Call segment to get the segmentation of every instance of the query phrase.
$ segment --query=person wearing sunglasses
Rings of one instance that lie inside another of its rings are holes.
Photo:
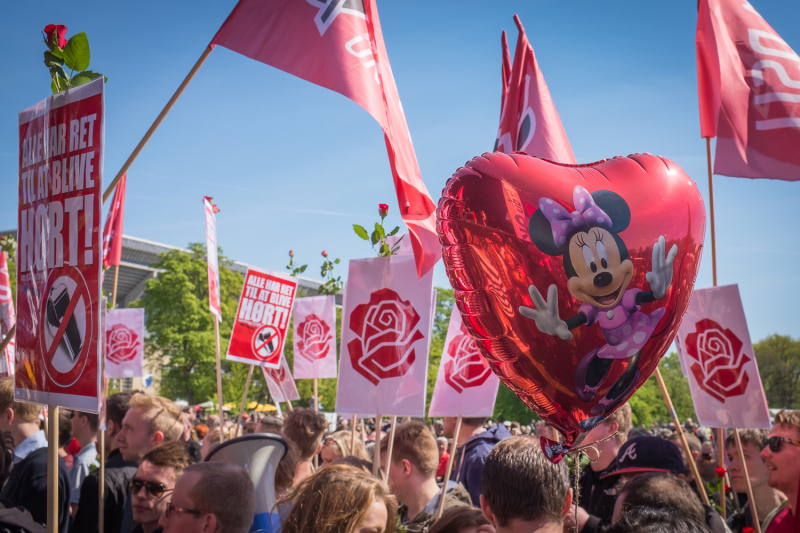
[[[794,531],[794,523],[797,512],[796,504],[800,479],[800,410],[789,410],[783,409],[774,416],[774,424],[769,434],[766,445],[760,453],[766,464],[768,472],[768,484],[775,489],[784,493],[788,500],[772,512],[764,521],[763,533],[788,533]]]
[[[352,432],[345,430],[340,430],[323,439],[322,444],[321,456],[323,465],[327,465],[338,459],[345,457],[353,456],[363,460],[370,460],[365,450],[360,438],[352,439]]]
[[[133,533],[156,533],[161,531],[158,523],[162,515],[166,512],[168,503],[175,486],[176,481],[186,467],[191,463],[182,443],[177,441],[173,441],[156,446],[144,455],[135,475],[129,482],[129,486],[132,502],[133,519],[135,523]]]

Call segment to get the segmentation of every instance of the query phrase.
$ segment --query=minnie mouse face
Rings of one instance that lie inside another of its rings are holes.
[[[568,291],[577,299],[603,309],[611,309],[619,303],[632,279],[633,273],[633,265],[623,244],[617,235],[604,228],[596,227],[583,232],[578,232],[571,237],[564,263],[571,263],[572,268],[567,284]]]

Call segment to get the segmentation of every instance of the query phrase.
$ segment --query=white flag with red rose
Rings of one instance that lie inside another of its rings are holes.
[[[143,376],[144,315],[144,309],[139,308],[135,309],[116,309],[107,311],[105,321],[105,352],[106,356],[105,377],[110,378],[130,378]]]
[[[300,400],[300,396],[288,365],[287,359],[284,356],[280,361],[280,365],[277,369],[261,367],[268,386],[270,394],[275,402]]]
[[[452,311],[428,415],[430,417],[454,416],[475,417],[487,417],[493,414],[500,379],[491,371],[486,360],[480,353],[476,343],[464,326],[459,309],[454,305]]]
[[[337,376],[336,361],[336,311],[334,294],[296,299],[293,313],[294,325],[294,379],[334,378]]]
[[[695,290],[678,331],[677,339],[689,380],[691,392],[699,422],[707,427],[742,428],[771,428],[770,417],[737,285],[729,285]]]
[[[426,393],[428,355],[433,313],[433,270],[429,271],[418,280],[414,257],[409,255],[396,255],[389,257],[351,260],[344,297],[336,412],[370,415],[411,416],[424,417]]]

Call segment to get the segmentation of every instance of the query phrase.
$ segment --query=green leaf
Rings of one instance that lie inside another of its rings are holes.
[[[57,56],[49,51],[44,51],[44,64],[49,68],[58,65],[58,66],[63,65],[64,62],[63,59]]]
[[[386,242],[382,242],[381,247],[381,255],[383,256],[387,256],[391,255],[391,252],[387,243]]]
[[[61,79],[69,81],[70,79],[61,65],[55,65],[50,67],[51,76],[53,74],[57,74]]]
[[[377,231],[373,231],[370,237],[370,241],[373,246],[378,243],[379,239],[379,237],[377,233]]]
[[[401,227],[397,226],[387,235],[392,236],[396,234],[397,234],[400,228]]]
[[[61,59],[63,64],[63,50],[62,50],[57,47],[54,47],[48,51],[50,52],[49,53],[57,58]],[[49,52],[44,52],[46,54]]]
[[[364,240],[369,240],[369,235],[364,227],[360,226],[361,225],[354,224],[353,227],[354,230],[357,235]]]
[[[385,238],[386,236],[384,229],[379,223],[375,223],[375,230],[380,238]]]
[[[340,259],[338,258],[334,260],[335,265],[336,264],[339,264],[340,263]]]
[[[72,79],[71,86],[79,86],[94,80],[102,76],[103,75],[99,73],[95,73],[91,71],[86,71],[76,74]]]
[[[406,235],[402,235],[395,241],[394,245],[399,245],[399,244],[403,239],[405,236]]]
[[[303,265],[298,268],[297,269],[297,273],[302,273],[306,270],[307,266],[308,265]]]
[[[88,39],[85,33],[83,32],[71,37],[65,46],[63,54],[66,65],[73,71],[83,71],[88,68],[90,61],[90,53]]]

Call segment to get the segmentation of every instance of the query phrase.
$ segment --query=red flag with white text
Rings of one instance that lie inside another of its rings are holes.
[[[346,96],[361,106],[374,117],[383,129],[401,215],[409,229],[419,277],[430,270],[441,256],[441,247],[435,229],[435,204],[422,181],[416,157],[389,62],[374,0],[327,1],[313,2],[298,0],[240,0],[212,41],[210,46],[219,45]]]
[[[16,321],[14,303],[11,288],[7,259],[5,251],[0,251],[0,341],[2,341]],[[4,353],[0,359],[0,377],[3,377],[14,374],[14,354],[15,340],[11,339],[5,349]]]
[[[116,187],[103,231],[103,268],[107,268],[112,265],[119,266],[121,261],[123,226],[124,204],[125,200],[126,178],[127,174],[124,174]]]
[[[218,207],[214,204],[211,197],[205,196],[203,200],[205,214],[206,228],[207,260],[209,300],[209,309],[218,321],[222,322],[221,309],[221,300],[219,274],[216,222],[215,214],[219,212]]]
[[[519,17],[515,15],[514,19],[519,31],[514,60],[510,76],[507,80],[508,88],[503,97],[500,125],[494,150],[508,153],[518,151],[561,163],[576,164],[575,158],[551,96]],[[507,43],[504,49],[503,73],[505,77],[507,61]]]
[[[699,4],[696,43],[701,137],[717,137],[714,173],[734,177],[781,179],[789,181],[800,181],[800,98],[800,58],[747,1],[740,0],[701,0]]]

